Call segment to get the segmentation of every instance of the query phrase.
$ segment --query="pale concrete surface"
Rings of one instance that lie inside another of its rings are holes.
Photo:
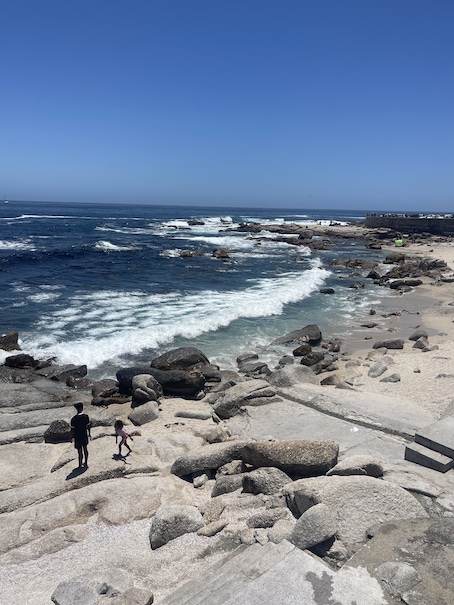
[[[420,444],[451,458],[454,458],[454,417],[450,416],[446,416],[446,417],[419,430],[415,435],[415,441]]]

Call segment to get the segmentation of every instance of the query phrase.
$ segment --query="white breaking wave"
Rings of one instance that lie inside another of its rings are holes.
[[[41,293],[33,294],[27,297],[30,301],[38,303],[49,302],[55,300],[61,296],[57,293],[43,292]]]
[[[33,251],[36,249],[33,243],[29,240],[12,241],[0,240],[0,250],[24,250]]]
[[[161,251],[158,256],[169,258],[180,258],[182,251],[183,253],[183,249],[177,248],[173,249],[170,249]]]
[[[154,232],[150,229],[140,228],[120,227],[116,227],[98,226],[94,229],[97,231],[112,232],[129,235],[152,235]]]
[[[37,333],[24,336],[23,349],[38,358],[56,356],[60,363],[79,363],[94,368],[109,360],[115,361],[128,354],[138,354],[145,350],[169,343],[176,337],[194,338],[208,332],[212,332],[240,318],[259,318],[282,314],[285,305],[303,300],[320,287],[331,272],[320,268],[318,261],[314,261],[311,269],[303,272],[291,272],[278,277],[255,280],[247,290],[221,292],[207,290],[199,293],[183,294],[177,292],[164,295],[148,295],[142,292],[125,292],[107,291],[78,297],[69,302],[63,310],[41,318],[37,326]]]
[[[88,218],[86,217],[71,216],[61,215],[22,215],[15,217],[4,217],[0,219],[1,220],[9,221],[14,220],[38,219],[73,219]]]
[[[134,250],[134,247],[122,246],[116,245],[108,241],[104,240],[96,242],[96,243],[94,247],[99,250],[100,250],[104,252],[110,252],[127,251]]]

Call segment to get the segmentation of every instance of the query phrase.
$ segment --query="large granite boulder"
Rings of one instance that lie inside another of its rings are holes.
[[[116,372],[116,376],[121,392],[123,393],[132,394],[132,381],[134,376],[142,374],[149,374],[149,368],[141,366],[142,367],[136,367],[122,368]]]
[[[322,334],[319,327],[315,324],[306,325],[306,326],[299,330],[295,330],[285,335],[274,340],[271,344],[274,345],[285,344],[297,342],[302,343],[308,343],[313,346],[320,344],[322,338]]]
[[[53,421],[44,433],[44,439],[45,443],[56,443],[69,442],[71,439],[71,425],[65,420],[61,419]]]
[[[165,371],[179,369],[191,369],[195,367],[200,368],[200,366],[211,365],[208,359],[202,351],[194,347],[180,347],[167,352],[155,358],[151,362],[151,367]]]
[[[337,528],[336,518],[331,509],[325,503],[321,503],[313,506],[303,513],[294,526],[291,538],[291,542],[296,546],[302,550],[307,549],[328,539],[335,535]]]
[[[149,368],[148,372],[159,382],[162,387],[164,395],[175,395],[183,397],[192,397],[198,394],[204,388],[206,380],[203,374],[198,370],[169,370],[165,371],[153,368]]]
[[[273,494],[277,493],[288,483],[292,481],[290,477],[285,473],[277,468],[271,467],[264,468],[259,468],[242,475],[242,485],[244,493],[261,494]]]
[[[376,478],[364,476],[333,476],[331,477],[315,477],[308,479],[302,479],[286,486],[284,490],[288,506],[296,515],[304,513],[313,506],[323,503],[334,513],[337,524],[336,537],[347,545],[364,542],[367,536],[368,529],[380,523],[399,519],[424,518],[428,516],[424,509],[414,496],[399,486]]]
[[[133,404],[136,401],[143,403],[146,401],[155,401],[163,395],[163,390],[161,385],[151,374],[147,373],[148,374],[138,374],[133,377],[132,382]]]
[[[205,525],[202,515],[196,507],[184,505],[166,505],[159,508],[153,518],[149,535],[151,547],[153,550],[184,534],[196,532]]]
[[[283,441],[261,441],[253,442],[245,446],[242,452],[242,461],[257,468],[264,467],[275,467],[288,474],[303,477],[310,477],[318,475],[323,475],[336,464],[339,450],[339,446],[336,442],[327,440],[285,440]]]
[[[171,473],[181,477],[208,470],[216,470],[220,467],[234,460],[240,460],[242,449],[250,442],[244,441],[231,441],[229,442],[208,444],[184,455],[176,459],[171,468]]]
[[[159,415],[159,409],[158,405],[156,401],[149,401],[137,407],[136,407],[129,413],[128,418],[134,425],[139,426],[150,422],[157,419]]]
[[[230,388],[221,394],[213,405],[215,411],[219,417],[224,419],[232,417],[236,415],[241,407],[248,405],[262,405],[268,403],[276,395],[276,391],[274,387],[270,386],[269,381],[253,379],[235,385]]]

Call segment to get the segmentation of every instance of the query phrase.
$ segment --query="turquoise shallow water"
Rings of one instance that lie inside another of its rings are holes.
[[[148,363],[151,358],[169,348],[186,345],[198,346],[214,361],[229,368],[240,351],[260,348],[262,356],[277,359],[282,352],[266,346],[278,335],[310,323],[318,323],[327,337],[342,336],[382,293],[369,283],[363,291],[350,290],[351,275],[340,267],[334,271],[328,261],[338,255],[366,257],[372,253],[356,242],[347,240],[334,250],[315,253],[279,242],[268,232],[253,234],[227,231],[242,222],[276,223],[293,222],[309,225],[318,222],[362,220],[362,212],[189,207],[11,202],[0,207],[1,331],[19,330],[22,349],[38,357],[55,356],[60,363],[85,363],[95,375],[110,376],[123,363]],[[230,249],[230,258],[225,262],[212,258],[212,250],[218,246]],[[318,290],[323,286],[333,286],[337,293],[333,296],[321,295]],[[184,249],[201,254],[184,260],[180,255]],[[257,239],[267,235],[267,242]]]

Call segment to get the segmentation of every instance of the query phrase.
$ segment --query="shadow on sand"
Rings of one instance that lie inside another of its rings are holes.
[[[66,476],[66,480],[69,480],[74,478],[84,473],[88,470],[88,467],[86,466],[82,466],[84,467],[78,467],[74,469]]]
[[[131,464],[126,461],[126,456],[121,455],[117,454],[114,454],[112,457],[112,459],[117,461],[121,461],[125,464]]]

